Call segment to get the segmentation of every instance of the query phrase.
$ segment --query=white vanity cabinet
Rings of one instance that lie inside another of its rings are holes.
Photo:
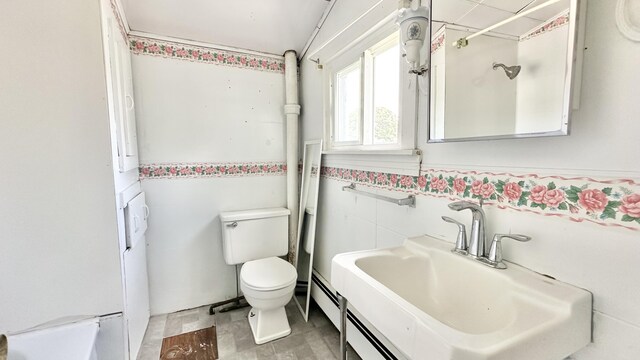
[[[139,163],[138,157],[135,112],[135,103],[133,95],[133,81],[132,77],[130,53],[128,45],[121,34],[116,19],[110,16],[105,19],[108,28],[107,35],[110,74],[112,82],[112,96],[116,134],[117,138],[118,165],[119,171],[123,173],[138,167]]]

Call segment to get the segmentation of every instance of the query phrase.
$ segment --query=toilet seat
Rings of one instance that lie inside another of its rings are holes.
[[[273,291],[283,289],[294,285],[297,279],[297,273],[295,267],[288,262],[277,257],[271,257],[267,258],[246,262],[242,267],[240,277],[242,282],[247,288],[258,291]]]

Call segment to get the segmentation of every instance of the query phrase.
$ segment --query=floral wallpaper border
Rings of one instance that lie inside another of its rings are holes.
[[[239,163],[171,163],[149,164],[141,164],[139,167],[140,179],[165,179],[188,178],[227,177],[255,176],[285,175],[287,171],[287,167],[285,163],[273,162],[260,163],[250,162],[241,162]]]
[[[569,13],[565,12],[552,19],[546,23],[545,23],[536,29],[520,37],[519,41],[524,41],[551,31],[559,28],[565,25],[569,25]]]
[[[119,29],[121,34],[122,35],[124,40],[128,43],[128,37],[124,23],[124,22],[121,15],[115,0],[110,0],[110,5],[114,16],[118,24]]]
[[[256,55],[219,49],[212,47],[207,47],[191,45],[177,42],[164,41],[138,36],[128,34],[118,7],[115,0],[110,0],[110,4],[113,14],[117,21],[119,29],[123,37],[128,44],[133,54],[158,56],[211,64],[228,66],[268,72],[284,73],[285,64],[283,59],[272,57]]]
[[[561,14],[547,22],[541,25],[534,30],[526,34],[519,38],[519,41],[524,41],[551,31],[559,28],[565,25],[568,25],[570,20],[568,11],[565,13]],[[445,42],[445,34],[443,33],[436,38],[437,39],[432,40],[431,47],[431,52],[432,54],[442,48]]]
[[[578,222],[588,221],[602,225],[620,227],[636,231],[640,231],[640,183],[630,179],[597,180],[587,177],[566,177],[550,175],[499,173],[438,169],[425,169],[417,176],[322,166],[320,170],[320,176],[327,179],[351,182],[368,186],[418,195],[452,199],[483,200],[486,205],[549,216],[563,217]],[[240,162],[238,163],[175,163],[143,164],[139,167],[140,179],[170,179],[286,175],[287,164],[279,162]]]
[[[452,200],[466,199],[475,200],[483,199],[487,205],[495,205],[502,209],[510,209],[535,213],[540,215],[564,217],[577,222],[589,221],[600,225],[621,227],[636,231],[640,230],[640,185],[631,179],[597,180],[585,177],[542,176],[534,174],[517,175],[504,173],[427,169],[421,176],[410,176],[387,173],[329,167],[323,167],[321,171],[322,177],[419,195],[448,198]]]
[[[279,59],[224,50],[190,45],[174,42],[164,41],[136,36],[129,35],[129,43],[132,53],[156,56],[219,65],[270,72],[280,73],[284,73],[285,64],[283,59]]]
[[[445,34],[443,33],[431,42],[431,52],[432,54],[439,50],[439,49],[443,47],[445,40]]]

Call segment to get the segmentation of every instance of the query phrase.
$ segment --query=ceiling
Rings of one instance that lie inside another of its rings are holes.
[[[546,0],[433,0],[433,20],[438,21],[444,21],[474,28],[483,29],[508,18],[519,12],[524,8],[529,9],[546,2]],[[564,0],[548,6],[498,28],[494,32],[515,36],[521,36],[569,7],[569,0]],[[438,29],[434,25],[434,32]]]
[[[291,49],[301,52],[329,4],[328,0],[128,0],[121,0],[130,29],[134,31],[250,50],[280,55]],[[433,19],[480,29],[485,28],[514,15],[526,7],[531,8],[547,0],[432,0],[433,12]],[[536,27],[568,7],[569,0],[564,0],[498,28],[495,32],[517,36],[521,35]],[[373,5],[376,1],[370,0]]]
[[[299,53],[313,32],[329,2],[325,0],[226,0],[121,0],[130,30],[136,31],[257,51],[281,55],[287,50],[293,49]]]

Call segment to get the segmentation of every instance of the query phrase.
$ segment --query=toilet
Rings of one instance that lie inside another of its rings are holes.
[[[227,212],[220,213],[223,238],[223,254],[225,262],[230,265],[244,263],[240,272],[240,287],[246,300],[252,308],[247,316],[256,344],[262,344],[289,335],[291,331],[284,307],[293,296],[297,278],[296,268],[280,257],[288,254],[288,218],[290,211],[285,208],[267,208],[261,209]]]

